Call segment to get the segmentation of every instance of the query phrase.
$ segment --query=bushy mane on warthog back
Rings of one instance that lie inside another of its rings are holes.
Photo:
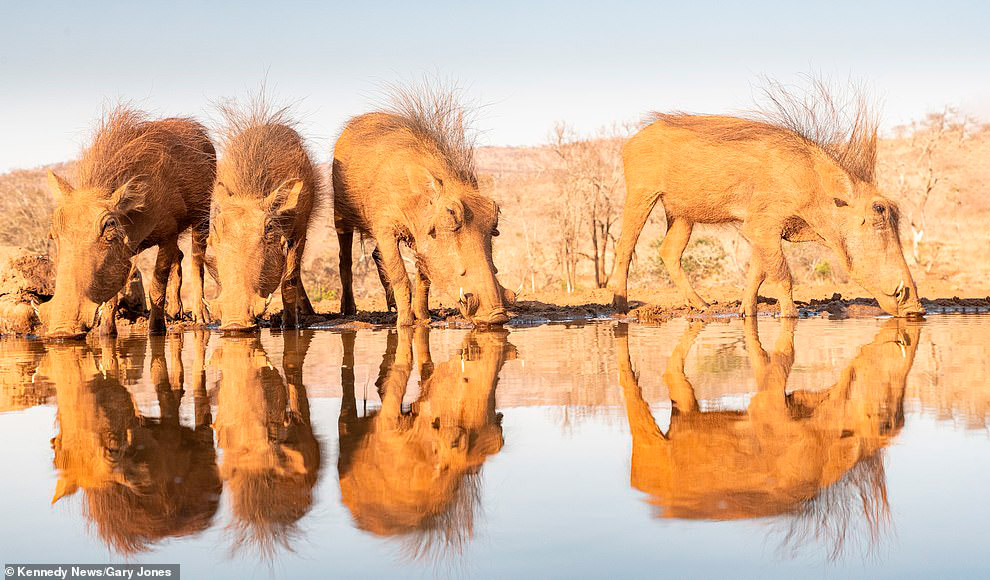
[[[314,167],[304,141],[297,129],[298,124],[291,116],[289,107],[275,108],[264,94],[252,98],[244,106],[232,100],[219,103],[217,107],[223,118],[223,127],[218,132],[222,157],[218,166],[218,181],[222,183],[236,196],[266,196],[280,186],[285,178],[311,179],[314,183],[314,194],[320,190],[320,173]],[[300,175],[304,168],[312,175]],[[318,201],[322,196],[316,195],[313,201]]]
[[[386,85],[387,98],[380,112],[390,115],[388,122],[379,127],[381,133],[401,134],[402,130],[407,130],[417,141],[411,145],[417,146],[442,161],[453,175],[474,187],[478,184],[474,159],[475,145],[475,133],[469,127],[473,112],[459,101],[459,89],[437,82],[424,82],[406,87],[395,85]]]
[[[214,151],[203,126],[191,118],[175,118],[162,120],[170,123],[150,122],[144,113],[126,105],[118,105],[104,114],[89,146],[84,151],[76,166],[77,187],[105,190],[107,195],[135,176],[138,184],[144,179],[159,179],[164,177],[175,147],[186,147],[185,154],[213,157]],[[168,177],[170,184],[185,177],[172,175]],[[196,143],[198,147],[190,148],[188,138]]]
[[[759,108],[743,117],[755,122],[742,127],[733,119],[726,117],[699,116],[680,113],[652,113],[647,118],[648,122],[662,120],[667,124],[703,132],[715,141],[732,141],[770,139],[781,145],[813,146],[826,154],[852,178],[875,185],[878,119],[875,107],[864,90],[854,87],[845,92],[834,88],[824,81],[812,77],[808,91],[796,91],[776,81],[767,80],[762,90],[763,102]]]

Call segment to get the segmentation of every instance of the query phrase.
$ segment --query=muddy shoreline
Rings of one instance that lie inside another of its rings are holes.
[[[612,320],[621,320],[629,322],[654,323],[680,318],[689,319],[725,319],[738,318],[739,301],[717,302],[705,309],[697,309],[687,306],[634,303],[627,314],[619,313],[608,304],[590,303],[575,305],[559,305],[536,301],[521,301],[510,309],[511,320],[503,326],[510,328],[521,328],[553,323]],[[800,318],[820,318],[835,319],[887,317],[886,313],[870,298],[844,298],[836,293],[831,298],[796,302]],[[353,316],[342,317],[333,313],[323,313],[303,318],[303,328],[318,330],[377,329],[396,325],[395,312],[365,311]],[[952,298],[922,299],[928,315],[990,313],[990,298]],[[474,328],[473,324],[462,317],[455,309],[432,309],[430,326],[436,328]],[[128,318],[126,315],[118,319],[118,330],[122,332],[145,330],[148,320],[142,316]],[[169,323],[169,331],[173,332],[205,328],[216,330],[216,324],[204,325],[181,321]],[[760,297],[759,310],[761,316],[777,317],[776,300]],[[278,328],[281,323],[280,313],[275,313],[260,321],[261,328]]]

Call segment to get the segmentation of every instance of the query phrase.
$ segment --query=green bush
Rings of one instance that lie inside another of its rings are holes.
[[[716,239],[709,237],[701,237],[689,243],[681,258],[681,265],[687,275],[692,282],[723,276],[726,271],[726,263],[728,255],[721,243]],[[651,268],[658,277],[666,282],[670,282],[670,278],[660,255],[661,238],[650,244],[651,251]]]
[[[812,272],[814,277],[819,280],[828,280],[832,278],[833,272],[830,263],[826,260],[819,260],[814,264]]]

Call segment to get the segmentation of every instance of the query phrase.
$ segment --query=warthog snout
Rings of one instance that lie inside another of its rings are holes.
[[[919,299],[917,290],[912,279],[908,278],[905,282],[902,278],[892,290],[875,292],[879,304],[882,309],[892,316],[901,317],[920,317],[925,315],[925,310]]]
[[[271,296],[267,299],[256,296],[252,299],[236,301],[225,305],[223,301],[218,301],[216,308],[216,315],[220,318],[221,322],[219,329],[226,332],[246,332],[257,330],[259,326],[258,322],[267,310],[271,300]]]
[[[48,339],[64,340],[84,338],[90,330],[98,324],[101,308],[97,304],[87,301],[80,305],[67,305],[63,299],[53,299],[51,301],[43,303],[38,306],[38,316],[44,330],[44,337]]]

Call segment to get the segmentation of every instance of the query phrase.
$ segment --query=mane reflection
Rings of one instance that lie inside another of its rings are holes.
[[[670,426],[666,434],[659,429],[643,396],[631,365],[627,327],[621,324],[616,331],[618,367],[633,443],[631,470],[631,486],[647,494],[658,518],[729,520],[775,517],[785,522],[783,549],[793,549],[812,540],[823,543],[830,559],[837,559],[850,539],[864,540],[868,550],[879,544],[890,520],[882,452],[898,434],[904,422],[903,402],[906,378],[912,366],[920,335],[920,325],[895,319],[888,321],[842,373],[838,382],[825,390],[785,392],[794,359],[794,320],[780,320],[781,329],[771,352],[762,349],[755,317],[744,320],[745,344],[758,388],[745,411],[701,411],[683,364],[704,323],[692,322],[671,355],[663,377],[673,405]]]
[[[182,335],[103,342],[96,351],[86,344],[50,344],[39,371],[56,386],[58,432],[52,442],[58,479],[52,503],[83,490],[85,516],[95,527],[98,535],[111,549],[126,555],[144,551],[165,538],[193,535],[208,528],[218,508],[221,485],[216,466],[202,353],[205,349],[206,333],[193,335],[197,352],[192,384],[197,420],[192,428],[179,425],[179,406],[183,391],[184,370],[181,362]],[[151,376],[160,408],[160,417],[154,418],[140,414],[126,386],[129,369],[141,369],[149,344],[151,353]]]
[[[435,366],[429,353],[429,328],[390,330],[377,384],[382,408],[359,418],[354,390],[354,333],[341,334],[344,353],[342,372],[343,397],[339,425],[340,450],[338,468],[342,500],[359,528],[379,536],[401,538],[405,554],[411,559],[440,558],[448,552],[460,552],[472,536],[480,499],[480,470],[487,458],[499,452],[503,445],[501,414],[495,411],[495,391],[502,364],[516,355],[505,330],[470,332],[465,338],[459,355]],[[422,380],[420,396],[407,412],[401,406],[413,367],[414,344]]]
[[[210,361],[220,372],[217,394],[217,416],[215,424],[217,443],[223,454],[220,472],[230,498],[233,520],[231,526],[234,549],[245,548],[257,549],[263,558],[272,559],[279,547],[290,550],[299,533],[298,522],[313,506],[315,489],[322,464],[321,445],[312,428],[308,397],[302,379],[302,364],[313,336],[313,331],[284,332],[283,376],[272,364],[258,336],[223,336]]]

